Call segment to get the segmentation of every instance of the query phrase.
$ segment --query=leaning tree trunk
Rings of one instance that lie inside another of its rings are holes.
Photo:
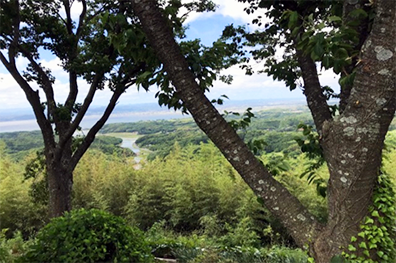
[[[203,91],[197,83],[186,61],[173,37],[173,33],[167,22],[162,16],[157,6],[157,0],[132,0],[133,8],[140,20],[150,43],[155,49],[180,97],[198,125],[208,136],[251,188],[273,214],[279,218],[299,246],[303,247],[316,237],[322,227],[318,222],[298,200],[288,190],[272,177],[268,171],[256,158],[244,142],[205,96]]]
[[[172,32],[158,9],[156,0],[132,0],[133,7],[151,44],[155,49],[181,98],[198,125],[209,137],[252,189],[263,201],[266,206],[285,226],[300,247],[309,246],[310,252],[319,263],[329,262],[334,255],[340,254],[349,243],[352,236],[358,235],[360,222],[368,212],[368,208],[371,203],[372,192],[379,174],[381,162],[381,153],[385,136],[395,111],[395,84],[396,69],[394,52],[396,52],[395,15],[395,2],[385,0],[377,1],[378,11],[371,34],[362,50],[361,59],[354,85],[349,101],[342,114],[334,119],[330,116],[327,104],[322,93],[320,84],[312,74],[317,74],[314,63],[303,59],[299,60],[304,79],[306,96],[318,130],[321,135],[321,143],[330,173],[328,192],[329,219],[327,225],[321,225],[286,189],[273,179],[266,169],[258,162],[241,140],[209,102],[196,82],[173,37]]]

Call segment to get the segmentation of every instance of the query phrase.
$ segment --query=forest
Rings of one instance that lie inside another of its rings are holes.
[[[198,129],[191,119],[146,121],[142,122],[109,124],[104,127],[88,152],[78,165],[75,172],[72,203],[75,211],[104,211],[123,220],[124,224],[136,228],[135,238],[139,235],[146,248],[136,252],[145,259],[140,262],[152,262],[155,258],[173,258],[180,262],[242,262],[309,262],[309,256],[297,246],[282,224],[269,212],[214,145]],[[33,257],[29,252],[41,236],[37,236],[38,231],[49,222],[48,211],[48,187],[45,183],[45,173],[39,158],[43,143],[38,131],[26,132],[0,133],[0,219],[1,225],[0,262],[25,262]],[[325,187],[329,175],[325,164],[312,168],[315,161],[302,151],[298,141],[308,142],[307,136],[300,124],[312,122],[307,110],[286,108],[255,112],[250,125],[239,133],[247,141],[253,139],[263,139],[265,143],[256,156],[271,171],[275,178],[290,190],[318,219],[325,221],[327,217],[326,200],[320,187]],[[134,155],[119,146],[122,140],[113,136],[126,133],[137,134],[137,146],[148,149],[140,162],[144,164],[137,171],[134,167]],[[392,183],[396,180],[394,161],[396,157],[396,132],[392,130],[387,135],[383,169]],[[239,120],[236,116],[228,120]]]

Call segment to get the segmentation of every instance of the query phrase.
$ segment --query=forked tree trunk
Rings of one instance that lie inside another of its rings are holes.
[[[387,0],[376,0],[377,14],[372,31],[360,55],[362,62],[357,71],[353,88],[348,103],[340,116],[333,119],[329,114],[328,106],[323,97],[314,94],[322,94],[320,83],[316,83],[317,73],[313,63],[302,58],[299,63],[309,63],[301,66],[305,84],[305,94],[317,128],[321,136],[321,145],[329,168],[330,176],[328,188],[328,201],[329,217],[326,225],[320,224],[283,186],[278,183],[256,159],[236,133],[226,122],[204,95],[190,71],[187,63],[173,37],[172,32],[158,8],[156,0],[131,0],[135,11],[150,42],[156,51],[180,97],[198,125],[209,137],[252,189],[263,201],[265,205],[283,224],[301,248],[307,248],[318,263],[330,262],[332,257],[339,254],[350,242],[352,236],[356,236],[363,218],[367,215],[376,181],[380,172],[382,148],[385,136],[395,112],[396,70],[396,26],[396,2]]]

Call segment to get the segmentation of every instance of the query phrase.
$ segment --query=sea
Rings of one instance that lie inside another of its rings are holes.
[[[191,118],[191,116],[187,114],[183,114],[179,111],[175,111],[166,107],[159,107],[158,104],[152,103],[148,103],[144,104],[139,104],[117,107],[111,115],[109,119],[106,123],[123,123],[143,121],[162,120],[185,118]],[[9,109],[5,110],[0,110],[0,132],[31,131],[40,129],[32,113],[31,109]],[[305,105],[304,100],[298,99],[283,99],[281,100],[257,100],[235,101],[228,101],[223,105],[218,105],[216,106],[220,112],[224,112],[224,110],[241,112],[251,107],[253,112],[263,110],[274,108],[288,108],[292,106],[300,106]],[[101,116],[101,114],[104,110],[104,107],[96,107],[87,112],[80,126],[85,130],[89,130]]]

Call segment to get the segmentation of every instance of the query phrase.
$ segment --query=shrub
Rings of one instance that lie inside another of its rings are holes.
[[[35,244],[31,246],[31,250],[22,258],[22,262],[137,262],[152,262],[152,257],[150,253],[150,249],[144,239],[143,233],[138,229],[127,226],[123,219],[100,210],[95,209],[89,210],[80,209],[67,213],[62,217],[53,219],[49,224],[39,231]]]

